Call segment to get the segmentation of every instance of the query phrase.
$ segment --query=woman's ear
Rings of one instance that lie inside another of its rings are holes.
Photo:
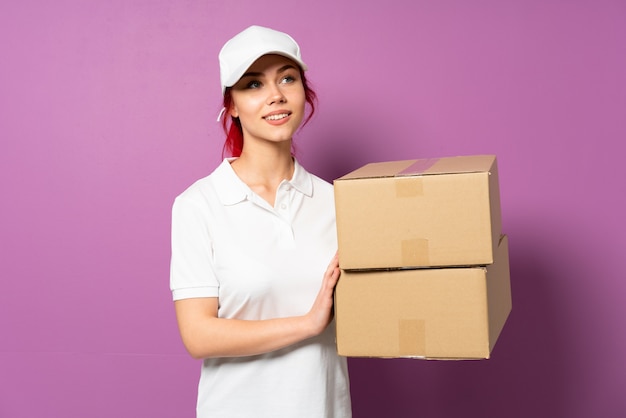
[[[233,105],[231,105],[228,111],[228,113],[231,117],[238,118],[238,113],[235,106]]]

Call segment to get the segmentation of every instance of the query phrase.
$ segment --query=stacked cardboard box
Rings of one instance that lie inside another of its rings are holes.
[[[507,237],[502,234],[497,164],[495,156],[485,155],[399,161],[368,164],[334,181],[341,277],[336,289],[335,311],[337,327],[337,347],[340,355],[363,357],[412,357],[438,359],[467,359],[488,358],[510,312],[511,304]]]

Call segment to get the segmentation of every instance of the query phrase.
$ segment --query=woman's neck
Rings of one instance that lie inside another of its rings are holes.
[[[275,201],[276,192],[278,187],[283,180],[290,180],[293,176],[295,164],[291,152],[291,143],[280,143],[273,146],[256,148],[244,146],[240,157],[232,162],[232,168],[242,181],[252,190],[273,206]]]

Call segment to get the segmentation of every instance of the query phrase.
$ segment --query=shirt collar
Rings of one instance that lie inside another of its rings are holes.
[[[294,159],[294,173],[292,178],[289,182],[294,188],[303,194],[309,197],[312,196],[313,190],[313,184],[311,174],[307,171]]]
[[[225,158],[213,173],[215,179],[214,186],[221,203],[225,205],[234,205],[251,198],[252,191],[249,188],[236,174],[232,168],[230,163],[236,158]],[[295,189],[308,197],[312,196],[313,190],[313,184],[311,174],[307,171],[294,159],[294,173],[291,180],[287,182]]]
[[[236,158],[225,158],[213,173],[215,180],[213,184],[220,200],[223,205],[233,205],[241,202],[247,199],[249,193],[251,192],[247,186],[241,181],[232,168],[230,163]]]

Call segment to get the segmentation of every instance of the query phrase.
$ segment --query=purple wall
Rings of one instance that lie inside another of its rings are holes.
[[[220,160],[222,134],[214,121],[219,109],[217,50],[227,38],[252,22],[288,31],[299,40],[320,98],[319,113],[298,138],[299,159],[329,181],[369,161],[491,153],[498,154],[505,233],[509,234],[514,309],[490,360],[465,362],[350,359],[355,418],[404,417],[617,417],[626,414],[626,365],[624,244],[626,206],[623,165],[626,121],[626,3],[620,0],[398,1],[323,0],[300,3],[242,0],[237,2],[108,0],[102,1],[63,0],[55,2],[27,0],[0,3],[0,417],[193,417],[199,363],[188,358],[178,337],[168,286],[170,208],[173,198],[194,180],[208,173]]]

